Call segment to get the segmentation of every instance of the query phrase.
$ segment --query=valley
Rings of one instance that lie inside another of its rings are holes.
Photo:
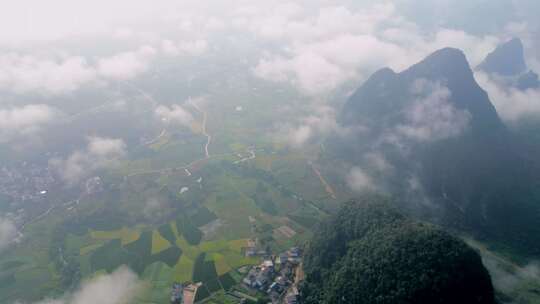
[[[0,28],[0,304],[369,304],[531,304],[540,303],[540,95],[539,4],[533,0],[416,1],[412,0],[320,1],[139,1],[28,0],[4,5],[0,17],[7,25]]]

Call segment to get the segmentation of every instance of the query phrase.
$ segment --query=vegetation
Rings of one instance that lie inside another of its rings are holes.
[[[202,282],[206,284],[211,281],[216,279],[218,277],[213,260],[206,260],[206,253],[201,253],[196,259],[193,271],[193,275],[192,280],[195,282]]]
[[[378,197],[367,197],[358,201],[345,204],[336,216],[324,223],[308,246],[304,263],[306,281],[301,288],[305,303],[488,303],[494,304],[494,292],[489,274],[482,264],[479,254],[460,240],[430,225],[413,221],[398,212],[385,199]]]
[[[227,290],[231,289],[235,284],[236,286],[236,282],[233,278],[229,273],[228,273],[219,277],[219,279],[220,283],[223,288],[223,289]]]
[[[201,231],[197,228],[187,216],[181,215],[176,221],[176,226],[179,234],[183,236],[184,238],[189,244],[194,246],[200,244],[203,235]]]

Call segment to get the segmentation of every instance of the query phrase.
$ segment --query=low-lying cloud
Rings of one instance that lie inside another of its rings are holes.
[[[182,125],[187,127],[191,126],[191,125],[194,120],[193,115],[183,107],[177,104],[169,106],[162,105],[158,106],[155,110],[155,114],[159,119],[165,123],[176,124]]]
[[[41,58],[35,55],[30,54],[8,53],[6,54],[0,54],[0,89],[17,93],[34,92],[43,92],[47,94],[52,94],[72,92],[79,88],[81,85],[95,80],[96,76],[96,72],[90,66],[88,62],[85,58],[77,56],[56,59],[52,58]]]
[[[405,118],[406,122],[397,126],[396,130],[398,134],[412,140],[421,142],[438,140],[456,136],[462,133],[468,126],[471,116],[469,112],[456,109],[449,101],[451,94],[450,90],[438,83],[434,83],[423,79],[418,79],[411,88],[416,98],[405,110]]]
[[[205,53],[208,49],[208,42],[204,39],[199,39],[191,41],[184,41],[176,42],[166,39],[161,42],[161,47],[164,53],[170,56],[183,56],[181,55],[190,56],[199,56]]]
[[[89,58],[82,56],[71,56],[64,54],[57,54],[39,55],[30,53],[14,52],[4,53],[0,52],[0,91],[6,91],[18,94],[35,93],[50,96],[72,93],[86,86],[119,81],[131,80],[147,72],[159,56],[200,56],[208,50],[208,42],[202,39],[173,41],[165,38],[161,43],[145,44],[133,50],[120,52],[93,58]]]
[[[125,266],[122,266],[110,274],[105,275],[101,275],[82,284],[77,291],[72,294],[68,294],[59,299],[47,299],[33,304],[36,304],[120,304],[124,304],[131,303],[144,286],[135,273]]]
[[[149,46],[143,46],[135,51],[121,53],[108,57],[100,59],[97,64],[97,73],[105,78],[122,81],[131,79],[145,72],[148,68],[152,57],[156,54],[156,50]]]
[[[367,172],[367,171],[359,167],[353,167],[350,171],[346,177],[346,183],[352,190],[356,192],[375,191],[377,188],[371,176]]]
[[[56,171],[59,176],[68,184],[75,184],[85,178],[90,176],[97,169],[114,166],[118,160],[122,158],[126,153],[126,146],[123,140],[110,138],[96,137],[87,138],[88,144],[86,150],[79,150],[74,152],[65,159],[55,158],[49,160],[49,166]]]
[[[18,232],[16,227],[14,223],[9,219],[0,215],[0,252],[7,248],[8,246],[16,241],[18,236]]]
[[[519,288],[524,285],[530,282],[538,282],[540,279],[540,265],[536,262],[531,262],[522,267],[511,264],[489,253],[482,253],[482,261],[490,273],[494,287],[498,290],[510,295],[514,293],[519,293]]]
[[[311,114],[300,117],[296,122],[279,125],[275,134],[276,139],[279,141],[284,141],[289,147],[296,148],[300,148],[309,143],[318,142],[326,136],[330,134],[342,135],[347,133],[349,130],[341,126],[337,123],[336,114],[336,110],[333,108],[328,106],[315,104],[310,109]]]
[[[43,104],[33,104],[29,105],[21,106],[18,107],[0,108],[0,142],[12,139],[14,137],[34,133],[44,126],[53,122],[58,116],[58,112],[51,107]]]
[[[486,73],[478,72],[474,75],[482,88],[487,91],[491,101],[495,107],[498,113],[505,122],[512,124],[517,123],[523,119],[540,119],[540,89],[536,89],[520,90],[503,84],[491,78]]]

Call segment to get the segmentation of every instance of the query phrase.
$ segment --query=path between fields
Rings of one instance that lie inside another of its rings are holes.
[[[207,133],[207,122],[208,118],[207,112],[201,109],[196,103],[192,101],[190,96],[188,103],[198,112],[202,114],[203,118],[201,129],[202,134],[207,138],[204,148],[204,157],[193,161],[187,165],[179,167],[171,168],[159,169],[133,173],[126,176],[126,178],[132,177],[134,176],[147,174],[169,172],[184,171],[188,177],[192,175],[190,169],[197,164],[213,157],[226,156],[231,155],[232,153],[217,155],[210,155],[209,150],[209,146],[213,137]]]
[[[125,178],[133,177],[133,176],[156,173],[171,172],[182,170],[186,173],[187,176],[191,176],[192,174],[190,169],[197,164],[205,160],[215,157],[232,155],[235,153],[230,153],[210,156],[209,147],[212,141],[212,135],[208,133],[207,128],[208,116],[207,111],[203,110],[196,102],[193,102],[191,96],[189,96],[188,104],[190,105],[198,112],[202,115],[201,133],[207,138],[204,148],[204,157],[193,161],[185,166],[170,168],[152,170],[128,174]],[[140,88],[128,82],[124,83],[138,92],[148,101],[149,101],[154,108],[159,104],[152,96]],[[254,149],[248,149],[249,156],[233,163],[237,164],[256,158],[256,154]],[[166,135],[166,131],[164,128],[161,133],[155,138],[144,144],[147,145],[157,142],[162,137]]]
[[[237,164],[254,159],[256,158],[256,151],[253,149],[248,149],[247,151],[249,154],[250,155],[234,162],[234,164]]]
[[[328,182],[325,179],[322,175],[320,171],[312,161],[308,162],[315,174],[316,174],[323,185],[325,189],[325,190],[333,199],[337,199],[335,192]]]

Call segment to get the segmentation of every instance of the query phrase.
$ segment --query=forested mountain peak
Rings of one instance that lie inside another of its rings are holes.
[[[491,304],[495,303],[493,289],[489,274],[482,264],[479,254],[463,242],[431,225],[413,221],[400,213],[381,197],[366,197],[344,204],[339,213],[324,223],[308,246],[305,258],[304,267],[307,277],[302,289],[305,303],[482,303]]]

